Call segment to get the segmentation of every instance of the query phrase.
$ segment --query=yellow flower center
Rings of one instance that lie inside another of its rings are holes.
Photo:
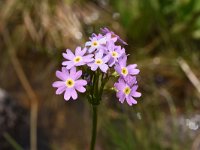
[[[122,91],[127,95],[129,95],[131,91],[132,90],[128,87],[127,87]]]
[[[121,69],[121,73],[126,76],[128,73],[128,71],[126,67],[124,67]]]
[[[103,63],[104,62],[100,59],[96,59],[95,62],[98,66],[99,65]]]
[[[93,41],[92,44],[92,46],[96,46],[95,47],[99,45],[98,41]]]
[[[114,51],[112,53],[113,58],[114,57],[118,57],[118,53]]]
[[[70,88],[74,86],[74,80],[72,79],[68,79],[68,81],[67,79],[65,83],[68,88]]]
[[[76,56],[73,61],[76,63],[80,62],[82,59],[82,57],[80,56]]]

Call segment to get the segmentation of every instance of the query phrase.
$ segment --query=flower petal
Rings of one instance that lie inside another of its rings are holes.
[[[141,97],[141,93],[136,91],[132,96],[135,97]]]
[[[62,72],[67,76],[69,76],[69,72],[67,68],[66,67],[62,67]]]
[[[135,83],[136,85],[136,76],[127,75],[124,79],[127,84],[132,87]]]
[[[87,81],[82,79],[78,80],[76,80],[75,85],[76,86],[83,86],[87,85]]]
[[[137,101],[136,100],[131,97],[133,96],[129,96],[127,99],[127,103],[131,106],[133,105],[131,104],[137,104]]]
[[[121,67],[118,65],[117,64],[114,68],[117,73],[120,74],[121,74]]]
[[[76,80],[81,77],[82,73],[82,71],[80,69],[79,71],[75,73],[74,78]]]
[[[52,85],[53,87],[57,87],[57,88],[62,86],[66,84],[65,83],[64,81],[55,81]]]
[[[107,63],[109,61],[110,57],[111,56],[107,55],[102,59],[104,63]]]
[[[63,87],[59,87],[56,91],[57,96],[58,95],[63,93],[65,91],[66,87],[67,86],[61,86]]]
[[[132,106],[132,102],[130,98],[132,97],[130,96],[129,95],[126,99],[126,100],[128,104],[128,105]]]
[[[64,73],[60,71],[56,71],[56,76],[60,79],[64,81],[65,81],[67,77],[65,73],[64,75]]]
[[[123,103],[124,103],[125,98],[125,94],[121,93],[123,92],[118,92],[118,96],[120,97],[118,97],[120,102]]]
[[[63,56],[65,59],[72,60],[75,56],[70,49],[67,49],[66,52],[68,53],[63,53]]]
[[[108,69],[108,65],[104,64],[103,64],[99,66],[101,70],[105,73],[106,73]]]
[[[71,96],[71,91],[70,93],[71,90],[67,88],[64,94],[64,98],[67,102],[69,100]]]
[[[81,51],[81,47],[79,45],[75,50],[75,56],[78,56]]]
[[[74,62],[72,61],[65,61],[61,63],[63,64],[62,65],[66,66],[67,69],[71,69],[74,65]]]
[[[131,89],[131,95],[135,95],[134,94],[136,91],[138,87],[138,85],[134,85]]]
[[[139,74],[140,70],[138,69],[130,69],[128,70],[129,74],[134,75],[135,75]]]
[[[111,57],[108,63],[111,68],[115,63],[115,59]]]
[[[85,46],[91,46],[92,42],[90,41],[89,41],[85,43]]]
[[[82,86],[75,86],[76,90],[77,90],[82,93],[83,93],[87,90]]]
[[[83,61],[89,63],[87,62],[91,62],[95,59],[91,57],[95,56],[92,54],[90,54],[86,56],[83,56]]]
[[[119,62],[120,67],[126,67],[127,60],[127,56],[125,54],[123,57],[119,59],[118,64]]]
[[[140,72],[139,69],[136,69],[137,65],[138,64],[131,64],[133,65],[128,65],[127,68],[129,72],[131,75],[135,75],[139,73]]]
[[[95,59],[101,59],[103,56],[103,52],[102,51],[99,51],[97,54],[96,52]]]
[[[97,65],[93,63],[93,64],[90,65],[92,71],[96,71],[98,67],[98,65]]]
[[[73,87],[71,90],[71,95],[74,100],[76,100],[78,96],[76,91]]]
[[[90,47],[88,50],[89,53],[91,53],[97,48],[93,47]]]
[[[137,66],[137,64],[130,64],[132,65],[128,65],[127,68],[130,69],[135,69]]]
[[[72,67],[70,70],[70,78],[71,76],[74,80],[74,76],[76,73],[76,67]]]
[[[119,82],[114,84],[115,88],[117,88],[117,90],[122,91],[123,91],[126,86],[124,82]]]
[[[101,44],[106,44],[106,38],[105,37],[100,39],[97,41]]]
[[[84,61],[81,61],[77,63],[73,66],[82,66],[86,64]]]
[[[82,56],[86,53],[87,49],[85,48],[84,47],[82,51],[81,48],[82,47],[77,47],[75,51],[75,55],[78,56]]]

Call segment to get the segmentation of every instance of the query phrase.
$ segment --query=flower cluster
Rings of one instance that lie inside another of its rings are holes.
[[[120,45],[128,45],[120,37],[113,32],[106,28],[101,29],[102,34],[93,34],[85,44],[84,48],[77,47],[74,52],[68,49],[63,54],[64,59],[65,59],[62,63],[63,66],[61,71],[56,71],[56,75],[60,80],[53,83],[53,87],[57,88],[56,94],[60,94],[64,93],[64,100],[77,99],[77,91],[82,93],[87,92],[88,97],[91,103],[95,103],[92,101],[100,101],[101,99],[103,89],[107,81],[113,76],[113,72],[117,72],[119,77],[117,82],[114,84],[117,94],[116,94],[122,104],[126,100],[129,105],[136,104],[137,102],[134,98],[141,96],[141,93],[137,92],[138,84],[137,86],[136,76],[139,72],[136,64],[127,65],[127,55],[124,48]]]

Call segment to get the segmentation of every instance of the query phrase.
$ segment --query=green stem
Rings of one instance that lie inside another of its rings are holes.
[[[23,150],[21,146],[14,140],[16,139],[14,139],[6,132],[4,133],[3,134],[4,138],[8,141],[15,150]]]
[[[92,126],[92,135],[90,147],[90,150],[94,150],[96,141],[96,137],[97,125],[97,107],[99,106],[95,105],[92,105],[93,110],[93,114],[92,117],[93,115],[92,119],[93,117]]]

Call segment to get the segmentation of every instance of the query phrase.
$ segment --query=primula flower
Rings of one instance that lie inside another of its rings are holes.
[[[120,37],[113,32],[106,28],[102,28],[101,30],[104,34],[97,34],[93,33],[89,39],[91,39],[85,43],[85,48],[77,47],[74,54],[71,50],[67,49],[63,56],[66,60],[61,64],[66,67],[62,67],[61,71],[56,71],[56,75],[59,79],[59,81],[56,81],[51,85],[56,88],[56,94],[60,94],[64,93],[64,99],[68,101],[71,97],[74,100],[78,98],[77,91],[83,93],[85,92],[85,96],[87,97],[88,101],[92,106],[93,110],[93,114],[92,116],[93,120],[91,144],[90,150],[95,149],[96,131],[97,125],[97,109],[102,99],[104,89],[106,84],[109,83],[109,79],[112,77],[118,78],[118,82],[115,83],[114,86],[117,92],[116,95],[121,103],[124,103],[125,99],[127,101],[128,105],[132,106],[138,102],[133,98],[141,97],[141,93],[137,92],[138,85],[137,84],[136,76],[139,72],[139,69],[136,69],[137,65],[135,64],[127,65],[127,54],[125,53],[125,49],[120,46],[121,44],[128,45]],[[76,67],[83,70],[76,71]]]
[[[106,35],[107,34],[111,34],[108,36],[112,35],[110,36],[115,40],[116,37],[117,39],[120,43],[121,43],[125,45],[129,45],[124,41],[116,34],[112,31],[111,32],[108,28],[104,27],[106,28],[101,28],[101,32]]]
[[[67,49],[63,56],[65,59],[62,63],[63,67],[61,71],[56,71],[56,75],[60,80],[53,83],[52,86],[57,88],[56,94],[60,94],[64,93],[64,99],[66,100],[73,99],[77,99],[77,91],[83,93],[87,90],[86,94],[88,99],[91,104],[99,104],[103,91],[105,84],[107,83],[111,76],[118,78],[118,82],[114,85],[117,90],[117,96],[122,104],[126,98],[129,105],[135,104],[138,102],[132,97],[140,97],[140,93],[136,91],[138,87],[137,85],[136,76],[140,71],[136,68],[138,64],[133,64],[127,65],[127,55],[124,48],[121,45],[123,44],[128,45],[120,37],[113,32],[106,28],[101,28],[102,34],[97,34],[93,33],[89,39],[85,44],[85,48],[77,47],[73,53],[70,49]],[[81,71],[76,71],[76,67],[81,66],[81,67],[77,69],[83,69],[83,76]],[[95,95],[99,93],[101,95]],[[115,73],[118,75],[116,77]],[[117,44],[123,43],[120,45]],[[82,79],[79,78],[82,77]]]
[[[96,50],[101,50],[99,49],[103,50],[105,47],[106,42],[106,38],[100,34],[98,35],[94,34],[92,35],[94,36],[90,37],[90,41],[87,42],[86,41],[85,46],[89,47],[88,52],[91,53]]]
[[[115,67],[116,72],[123,76],[124,77],[126,77],[128,75],[137,75],[139,73],[139,69],[137,69],[136,70],[137,64],[133,64],[126,66],[127,61],[127,57],[125,54],[123,57],[118,60],[118,63]]]
[[[82,71],[81,70],[76,72],[76,68],[74,67],[69,70],[66,69],[68,68],[62,67],[62,71],[56,71],[56,76],[62,81],[56,81],[51,85],[56,88],[57,88],[56,93],[57,94],[62,94],[64,91],[64,98],[65,100],[69,100],[72,96],[72,99],[77,99],[77,94],[76,90],[82,93],[83,93],[87,90],[83,87],[87,84],[87,82],[86,80],[78,79],[81,77],[82,73]]]
[[[100,52],[96,53],[94,62],[88,64],[89,67],[90,65],[91,69],[91,70],[96,71],[99,67],[100,69],[100,70],[104,72],[105,73],[106,73],[108,69],[108,65],[106,64],[109,60],[110,56],[109,58],[109,55],[107,55],[103,57],[103,52],[102,51],[98,51]]]
[[[122,46],[116,46],[113,42],[109,42],[107,46],[108,51],[108,55],[110,55],[110,59],[108,63],[111,68],[116,62],[118,62],[118,59],[125,54],[125,49],[123,48],[120,47]]]
[[[124,80],[123,78],[119,78],[118,82],[114,84],[115,88],[117,89],[117,93],[116,96],[120,99],[118,100],[122,103],[124,103],[125,98],[127,102],[131,107],[132,105],[133,104],[137,104],[137,102],[134,98],[140,97],[141,95],[142,94],[136,91],[138,87],[139,86],[134,84],[136,81],[136,77],[134,81],[133,79],[131,84],[127,84]]]
[[[67,49],[66,52],[67,53],[63,53],[63,57],[69,61],[65,61],[61,64],[65,66],[66,66],[67,69],[70,69],[75,66],[80,66],[85,65],[85,64],[90,62],[94,60],[93,59],[92,57],[95,55],[91,54],[85,55],[87,51],[87,49],[85,48],[81,50],[81,47],[77,47],[75,50],[75,55],[73,54],[71,50]]]

